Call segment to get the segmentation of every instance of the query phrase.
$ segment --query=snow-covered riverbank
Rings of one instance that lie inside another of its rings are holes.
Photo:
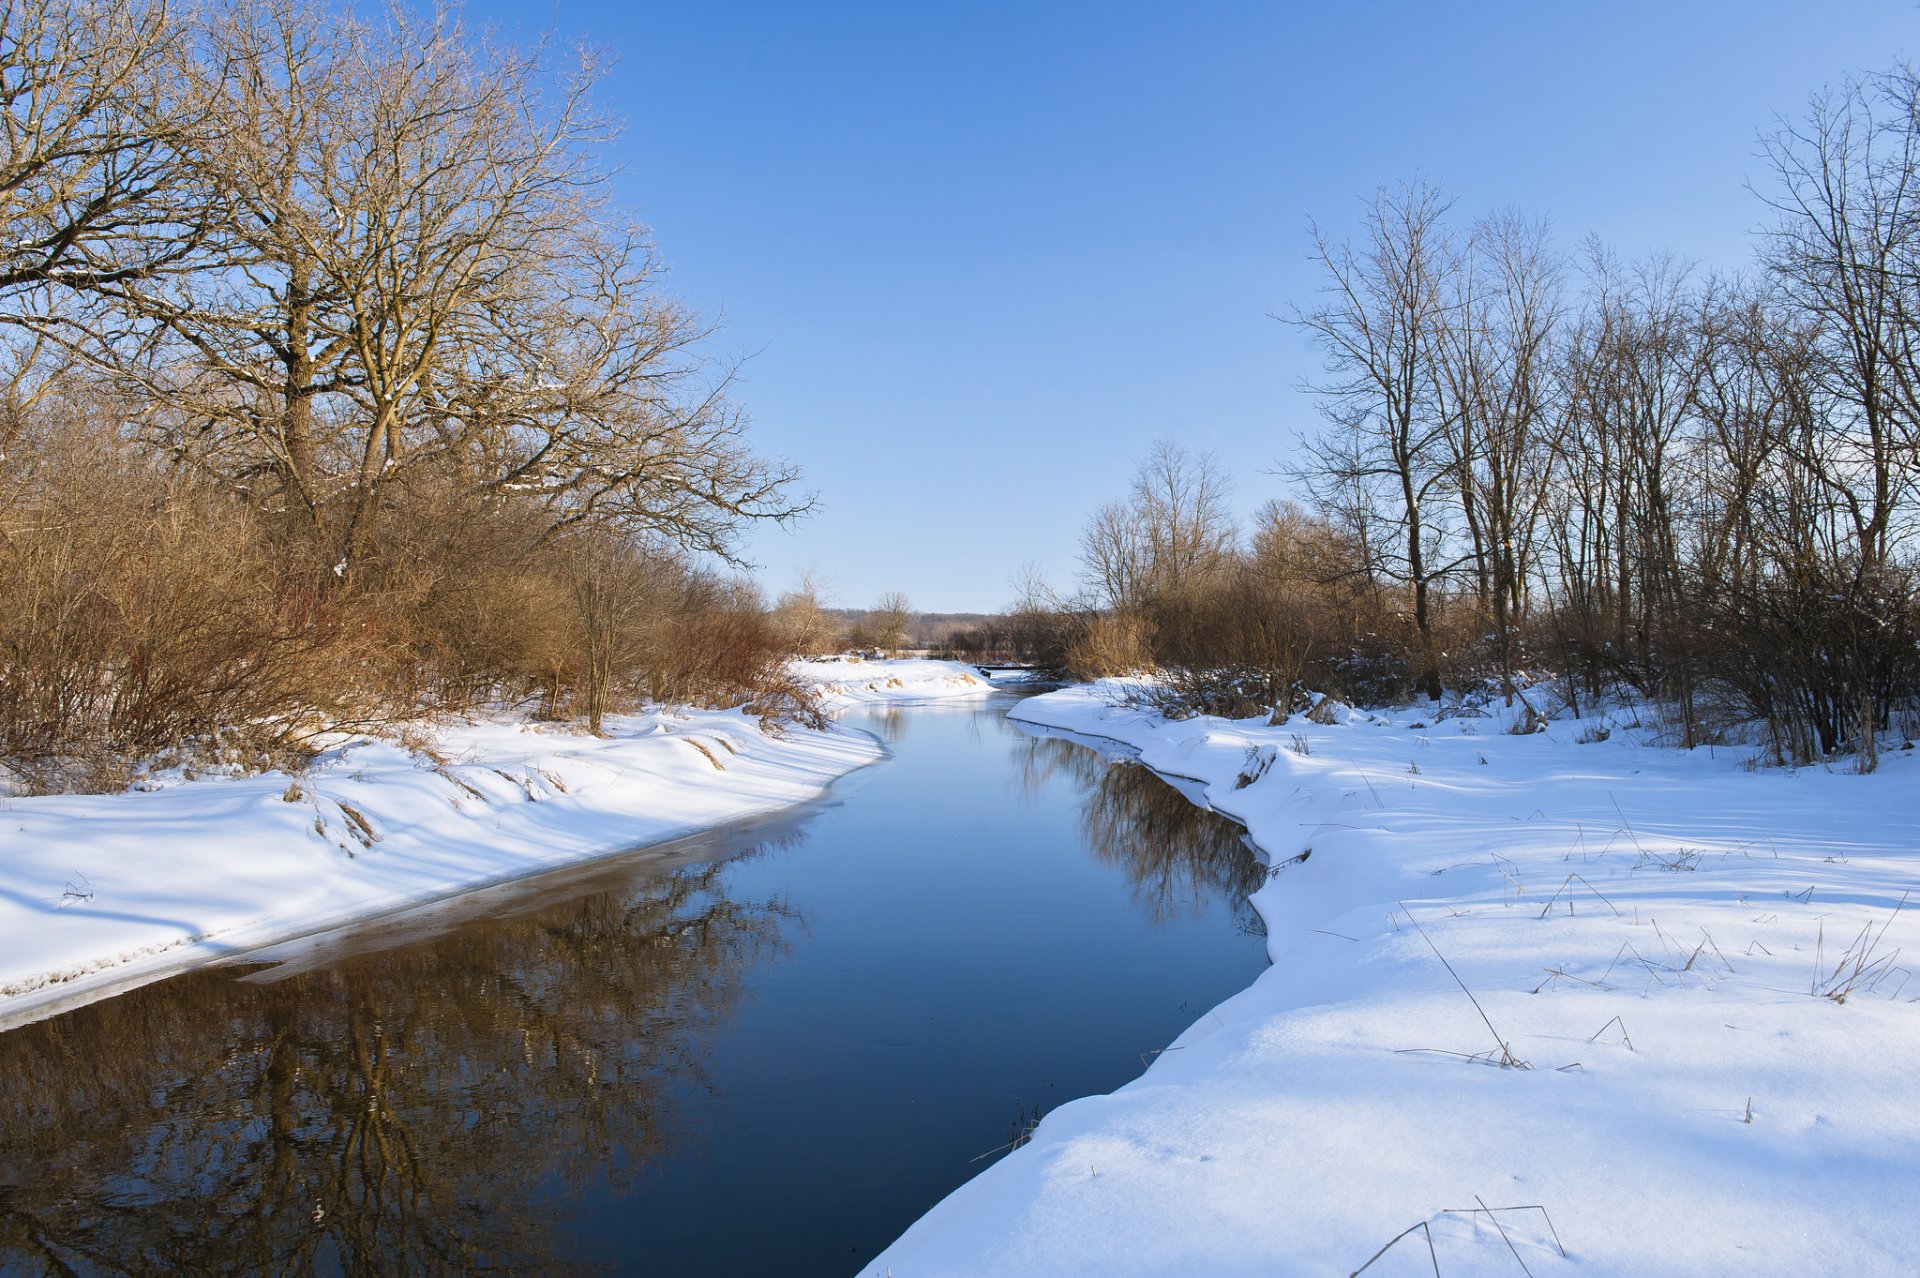
[[[610,718],[604,738],[511,717],[434,726],[428,754],[367,738],[343,742],[298,776],[197,777],[161,772],[121,795],[0,798],[0,1029],[254,947],[707,828],[815,798],[836,778],[882,757],[883,748],[866,733],[790,729],[775,737],[738,711],[657,712]],[[861,680],[824,680],[803,668],[803,679],[849,684],[827,690],[830,710],[863,701],[979,694],[987,686],[955,662],[859,663]]]
[[[1153,768],[1202,780],[1215,807],[1244,820],[1276,868],[1253,900],[1267,922],[1273,965],[1252,987],[1201,1018],[1132,1085],[1054,1109],[1026,1145],[946,1199],[862,1272],[876,1276],[1353,1273],[1404,1230],[1368,1274],[1906,1274],[1920,1248],[1911,1195],[1920,1181],[1920,1116],[1912,1064],[1920,1054],[1920,896],[1900,907],[1920,873],[1916,751],[1890,752],[1877,775],[1741,767],[1748,752],[1659,749],[1628,723],[1555,723],[1540,735],[1508,736],[1504,719],[1342,714],[1332,724],[1160,720],[1077,688],[1022,702],[1016,717],[1129,742]]]
[[[987,695],[994,689],[990,679],[965,663],[928,659],[869,660],[842,658],[792,662],[790,668],[821,694],[823,708],[831,713],[852,705],[879,702],[908,702],[942,698]]]

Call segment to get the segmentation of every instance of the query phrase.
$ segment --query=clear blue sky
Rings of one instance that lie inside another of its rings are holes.
[[[1443,185],[1466,216],[1508,205],[1548,215],[1564,248],[1596,232],[1627,256],[1662,248],[1715,267],[1744,265],[1763,212],[1745,184],[1765,182],[1754,139],[1778,114],[1798,115],[1810,92],[1860,69],[1882,69],[1920,45],[1920,8],[1905,2],[1346,4],[503,3],[480,0],[465,15],[510,35],[591,39],[620,57],[599,98],[628,121],[620,155],[626,199],[654,231],[680,298],[725,322],[718,350],[748,356],[740,391],[759,447],[800,464],[823,507],[793,531],[762,530],[747,545],[771,594],[815,565],[836,603],[859,607],[896,588],[925,610],[993,610],[1010,599],[1009,578],[1026,560],[1069,582],[1079,528],[1092,507],[1123,492],[1138,457],[1163,434],[1215,452],[1238,476],[1241,511],[1287,492],[1270,470],[1318,420],[1299,384],[1318,369],[1312,348],[1269,315],[1310,299],[1318,281],[1305,257],[1309,216],[1342,233],[1376,186],[1421,174]]]

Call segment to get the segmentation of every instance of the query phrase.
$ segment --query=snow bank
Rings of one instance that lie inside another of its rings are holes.
[[[1505,719],[1332,714],[1333,724],[1161,720],[1078,688],[1022,702],[1016,717],[1129,742],[1152,767],[1203,781],[1212,804],[1247,823],[1274,869],[1253,900],[1267,922],[1274,965],[1250,988],[1201,1018],[1132,1085],[1053,1110],[1028,1144],[952,1194],[862,1272],[874,1275],[1257,1275],[1353,1273],[1404,1230],[1367,1274],[1906,1274],[1920,1254],[1920,1086],[1920,982],[1907,974],[1920,950],[1920,894],[1900,908],[1920,866],[1914,752],[1889,753],[1877,775],[1743,768],[1746,752],[1651,748],[1632,723],[1555,723],[1539,735],[1509,736]]]
[[[987,695],[994,690],[990,678],[963,662],[924,659],[872,660],[836,658],[789,663],[791,672],[822,694],[824,708],[833,713],[856,704],[917,701]]]
[[[0,799],[0,1029],[242,950],[488,884],[673,837],[816,797],[833,779],[882,756],[882,747],[867,734],[839,730],[765,735],[751,716],[718,711],[609,717],[605,738],[517,721],[474,722],[439,731],[432,760],[379,741],[354,741],[324,755],[306,774],[187,780],[177,772],[145,782],[145,793]]]

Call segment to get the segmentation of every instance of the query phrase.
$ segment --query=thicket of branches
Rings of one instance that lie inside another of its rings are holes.
[[[666,292],[651,241],[611,200],[607,151],[614,127],[591,108],[597,56],[501,45],[400,5],[362,17],[311,0],[0,0],[0,740],[0,758],[50,784],[109,780],[113,761],[189,742],[258,756],[335,727],[506,697],[599,725],[603,715],[638,695],[696,701],[785,700],[779,637],[752,590],[696,565],[731,562],[742,526],[803,511],[791,468],[753,453],[721,369],[700,353],[707,326]]]
[[[1311,510],[1269,506],[1245,538],[1232,527],[1221,469],[1209,456],[1164,443],[1144,462],[1130,496],[1092,516],[1081,546],[1091,596],[1080,609],[1053,607],[1061,662],[1083,674],[1162,666],[1189,706],[1287,711],[1302,681],[1364,699],[1487,687],[1513,697],[1521,675],[1554,677],[1570,703],[1627,690],[1670,706],[1680,742],[1709,741],[1732,717],[1764,720],[1780,756],[1801,759],[1858,750],[1863,766],[1920,696],[1920,604],[1914,540],[1920,467],[1920,76],[1904,67],[1819,98],[1802,121],[1767,138],[1769,230],[1752,273],[1707,277],[1665,257],[1623,264],[1595,243],[1571,260],[1554,249],[1543,222],[1510,213],[1466,222],[1424,181],[1380,191],[1351,242],[1313,232],[1323,293],[1289,317],[1326,356],[1317,391],[1327,424],[1288,469],[1311,495]]]

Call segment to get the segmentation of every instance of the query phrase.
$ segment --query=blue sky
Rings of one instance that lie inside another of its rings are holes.
[[[1743,266],[1764,212],[1746,184],[1765,185],[1755,135],[1852,71],[1884,68],[1919,44],[1920,9],[1909,3],[1313,4],[508,4],[468,3],[466,18],[516,36],[593,40],[619,57],[598,101],[624,117],[622,194],[654,231],[680,298],[725,322],[715,351],[747,358],[739,391],[760,449],[798,462],[823,505],[792,531],[760,530],[746,547],[771,594],[814,566],[837,604],[860,607],[897,588],[926,610],[995,610],[1025,561],[1067,584],[1085,514],[1123,491],[1138,457],[1161,435],[1215,452],[1235,474],[1243,513],[1288,490],[1271,471],[1318,422],[1301,382],[1317,371],[1315,352],[1272,314],[1313,299],[1307,218],[1342,233],[1377,185],[1420,175],[1442,184],[1465,217],[1506,205],[1549,216],[1565,249],[1595,232],[1628,257],[1662,248],[1712,267]]]

